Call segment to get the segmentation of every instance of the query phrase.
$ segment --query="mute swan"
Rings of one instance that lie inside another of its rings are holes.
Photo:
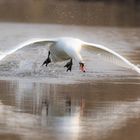
[[[72,69],[72,60],[74,59],[79,63],[81,72],[82,71],[85,72],[84,61],[81,55],[81,50],[85,49],[104,58],[104,60],[107,60],[113,63],[127,68],[132,69],[139,73],[140,73],[140,69],[136,66],[130,62],[122,56],[112,50],[101,45],[90,43],[85,42],[79,39],[67,37],[60,37],[62,38],[50,39],[32,39],[28,41],[21,44],[14,49],[8,52],[4,55],[0,59],[2,59],[6,56],[13,53],[18,50],[22,48],[27,46],[36,44],[39,45],[46,45],[50,44],[48,47],[49,52],[48,55],[47,59],[44,61],[42,65],[46,65],[47,66],[51,61],[55,62],[69,60],[70,58],[70,62],[69,62],[63,67],[67,67],[67,71]]]

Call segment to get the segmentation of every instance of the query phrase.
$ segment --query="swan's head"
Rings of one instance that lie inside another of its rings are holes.
[[[83,62],[78,63],[80,64],[80,70],[83,72],[85,72],[85,67]]]

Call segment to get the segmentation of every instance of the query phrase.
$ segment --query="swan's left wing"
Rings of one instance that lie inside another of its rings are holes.
[[[91,43],[83,42],[83,43],[82,47],[90,51],[91,52],[92,52],[97,55],[102,57],[103,59],[113,63],[120,66],[132,69],[138,72],[139,73],[140,73],[140,69],[125,58],[114,51],[108,48],[101,45]]]

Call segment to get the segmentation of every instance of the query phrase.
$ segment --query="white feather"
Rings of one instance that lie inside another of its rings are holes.
[[[85,42],[81,43],[83,44],[82,46],[89,51],[101,57],[105,60],[113,63],[120,66],[132,69],[138,72],[139,73],[140,73],[140,69],[125,58],[114,51],[108,48],[98,44],[89,43]]]
[[[53,39],[31,39],[27,41],[20,44],[15,48],[12,50],[5,52],[5,54],[6,56],[11,54],[23,48],[31,45],[36,45],[34,44],[39,45],[45,45],[49,43],[53,43],[57,40]]]

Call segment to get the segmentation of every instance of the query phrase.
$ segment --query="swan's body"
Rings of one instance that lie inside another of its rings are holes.
[[[123,57],[117,53],[103,46],[97,44],[89,43],[83,41],[79,39],[72,38],[66,37],[62,37],[64,38],[52,39],[36,39],[30,40],[24,43],[23,43],[13,50],[6,53],[4,57],[0,58],[2,59],[6,56],[13,53],[18,50],[24,47],[28,46],[32,44],[36,44],[43,45],[50,44],[48,49],[49,49],[52,61],[56,62],[60,61],[64,61],[70,59],[74,59],[80,63],[81,64],[85,63],[81,55],[81,50],[85,49],[88,50],[93,53],[99,55],[105,59],[115,64],[128,68],[132,69],[140,73],[140,69],[136,66]]]
[[[78,39],[68,38],[61,38],[59,39],[54,43],[50,46],[50,50],[52,59],[54,62],[67,60],[71,58],[73,58],[79,62],[82,62],[82,58],[80,54],[82,42]]]

